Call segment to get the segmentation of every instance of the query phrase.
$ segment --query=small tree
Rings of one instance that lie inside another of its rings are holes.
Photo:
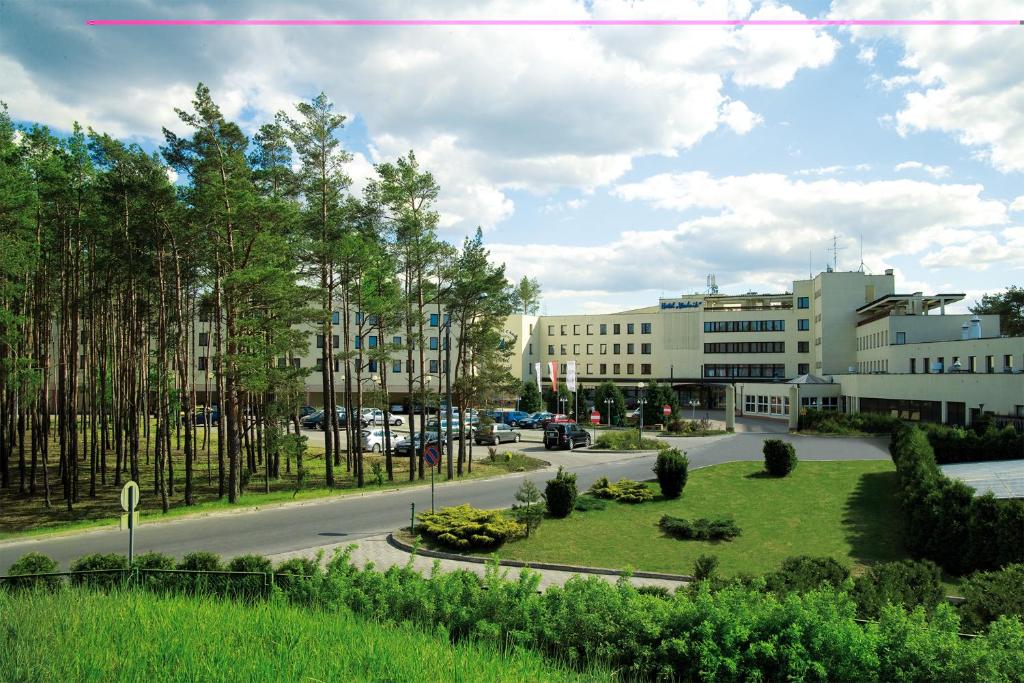
[[[609,380],[604,382],[598,386],[594,393],[594,406],[602,415],[602,420],[606,425],[609,420],[609,406],[605,401],[611,399],[610,409],[611,411],[611,424],[622,425],[625,415],[625,400],[621,390],[614,383]]]
[[[797,458],[794,447],[790,443],[777,439],[765,439],[763,448],[765,468],[771,475],[783,477],[790,473],[797,465]]]
[[[655,465],[652,469],[656,474],[663,497],[671,499],[678,498],[686,484],[688,476],[688,460],[685,454],[674,448],[659,451]]]
[[[542,401],[540,392],[538,389],[535,381],[525,380],[523,384],[519,405],[520,410],[531,413],[539,411],[542,406]]]
[[[669,384],[663,384],[653,380],[644,391],[646,402],[643,406],[644,414],[644,423],[650,425],[666,422],[679,411],[679,403],[676,393]],[[670,405],[671,413],[668,418],[663,415],[663,405]]]
[[[695,581],[711,580],[716,577],[719,561],[716,556],[706,555],[700,555],[696,560],[694,564],[693,575]]]
[[[565,472],[564,468],[560,466],[555,478],[547,481],[545,493],[545,499],[548,512],[555,518],[564,518],[569,516],[574,508],[578,494],[576,482],[576,475]]]
[[[543,509],[539,504],[542,499],[541,493],[534,483],[528,479],[523,481],[515,495],[515,499],[523,505],[513,507],[513,513],[517,520],[526,526],[526,537],[539,526],[543,516]]]

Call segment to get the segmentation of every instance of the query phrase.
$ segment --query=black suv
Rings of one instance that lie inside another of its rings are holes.
[[[590,433],[575,423],[549,423],[544,432],[544,445],[546,449],[561,448],[573,449],[577,447],[588,447],[591,442]]]

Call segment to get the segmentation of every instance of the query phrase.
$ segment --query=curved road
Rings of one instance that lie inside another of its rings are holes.
[[[389,531],[408,524],[412,501],[419,512],[430,506],[430,490],[428,486],[388,492],[356,495],[271,508],[143,524],[136,534],[135,552],[159,551],[178,557],[196,550],[209,550],[226,557],[249,553],[269,555],[307,549]],[[25,553],[32,551],[44,552],[65,567],[76,557],[95,552],[127,553],[127,534],[113,528],[55,537],[0,543],[0,574]],[[639,480],[651,479],[655,454],[620,454],[545,451],[541,445],[522,448],[526,453],[565,466],[577,475],[581,491],[602,475],[614,480],[624,477]],[[482,508],[510,507],[521,481],[527,477],[540,486],[552,476],[553,468],[495,478],[439,484],[436,489],[437,507],[467,503]],[[738,460],[762,460],[761,447],[766,434],[742,433],[719,437],[693,438],[664,438],[688,453],[691,469]],[[889,459],[887,438],[831,438],[771,434],[794,443],[799,458],[807,460],[846,460]]]

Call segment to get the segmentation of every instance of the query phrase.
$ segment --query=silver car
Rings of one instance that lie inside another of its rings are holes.
[[[362,450],[377,453],[382,452],[385,448],[385,431],[381,428],[369,428],[361,431],[361,442]],[[396,442],[395,435],[391,434],[391,438],[392,448]]]
[[[487,444],[494,445],[505,442],[519,442],[521,438],[520,432],[503,423],[496,423],[481,427],[475,435],[475,442],[479,445]]]

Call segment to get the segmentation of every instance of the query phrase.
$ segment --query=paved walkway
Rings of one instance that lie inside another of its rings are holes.
[[[414,556],[394,547],[387,542],[385,533],[364,538],[351,542],[336,543],[298,551],[278,554],[269,556],[275,563],[295,557],[315,557],[318,550],[323,550],[325,562],[330,560],[336,549],[343,550],[352,543],[357,546],[351,557],[354,564],[362,568],[371,563],[378,569],[383,570],[395,565],[406,566],[411,558],[415,569],[426,575],[430,574],[436,562],[442,572],[449,572],[462,569],[484,576],[485,565],[469,562]],[[540,586],[543,589],[553,585],[563,585],[569,578],[578,574],[566,571],[531,569],[541,575]],[[637,586],[647,585],[664,587],[673,590],[686,582],[634,577],[630,580]],[[618,576],[599,574],[587,574],[583,576],[594,576],[613,584],[618,580]],[[508,577],[513,578],[518,576],[521,569],[513,567],[502,567]]]

